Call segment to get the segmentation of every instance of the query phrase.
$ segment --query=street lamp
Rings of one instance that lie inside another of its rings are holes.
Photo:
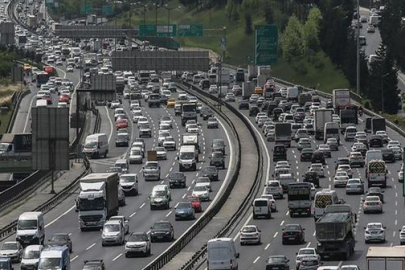
[[[135,5],[139,5],[137,6],[143,7],[143,24],[146,24],[146,10],[148,6],[148,4],[143,4],[140,2],[136,2]]]
[[[357,0],[357,24],[356,28],[357,32],[356,44],[357,50],[356,54],[357,57],[356,68],[357,77],[356,86],[357,93],[359,96],[360,92],[360,22],[360,9],[359,0]]]
[[[181,6],[175,7],[168,7],[167,3],[166,5],[162,6],[162,7],[168,11],[168,15],[167,32],[167,48],[169,44],[170,28],[170,14],[171,10],[178,8],[179,8],[180,10]]]
[[[381,99],[382,101],[381,112],[384,113],[384,78],[388,76],[389,75],[391,74],[387,73],[381,76]]]

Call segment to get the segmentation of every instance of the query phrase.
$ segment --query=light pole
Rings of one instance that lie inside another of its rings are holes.
[[[168,7],[167,3],[166,5],[162,6],[162,7],[168,11],[168,15],[167,30],[167,49],[169,44],[170,30],[170,14],[171,10],[178,8],[181,8],[181,6],[177,7]]]
[[[140,2],[139,2],[135,3],[135,4],[141,7],[143,7],[143,24],[146,24],[146,9],[148,6],[147,4],[143,4]]]
[[[359,28],[360,22],[360,15],[359,0],[357,0],[357,29],[356,27],[357,33],[356,41],[357,45],[357,59],[356,72],[357,74],[356,79],[357,77],[356,84],[356,91],[359,96],[360,92],[360,42],[359,38],[360,34],[360,26]]]
[[[388,76],[389,75],[391,74],[387,73],[381,76],[381,99],[382,101],[381,112],[384,113],[384,78]]]

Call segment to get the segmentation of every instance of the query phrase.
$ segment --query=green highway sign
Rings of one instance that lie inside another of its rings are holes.
[[[170,25],[140,25],[139,28],[139,36],[144,37],[151,37],[155,36],[160,37],[172,37],[176,36],[176,25],[172,24]]]
[[[93,8],[92,4],[82,4],[80,7],[80,12],[82,15],[85,14],[92,14],[93,12]]]
[[[102,8],[102,15],[105,16],[109,16],[113,15],[113,6],[111,5],[103,5]]]
[[[177,36],[182,37],[199,37],[203,36],[203,34],[204,28],[202,24],[193,24],[189,25],[178,25],[177,28]]]
[[[156,25],[139,25],[139,36],[144,37],[152,36],[156,36]]]
[[[278,29],[276,25],[256,25],[255,30],[255,65],[269,65],[277,63],[278,57]]]

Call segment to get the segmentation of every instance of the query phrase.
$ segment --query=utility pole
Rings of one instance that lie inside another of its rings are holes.
[[[385,73],[387,74],[382,75],[381,80],[381,102],[382,100],[381,112],[384,113],[384,108],[385,110],[384,105],[384,78],[389,75],[389,73]]]
[[[356,91],[359,96],[360,94],[360,42],[359,38],[360,34],[360,28],[359,26],[361,22],[360,21],[360,9],[359,0],[357,0],[357,26],[356,30],[357,34],[356,40],[357,50],[357,61],[356,72],[357,74],[356,79],[357,77],[356,84]]]

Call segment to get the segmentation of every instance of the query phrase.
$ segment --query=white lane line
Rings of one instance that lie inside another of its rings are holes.
[[[253,262],[254,265],[260,258],[260,256],[258,256]]]
[[[176,203],[175,208],[177,208],[179,204],[179,202],[177,202],[177,205]]]
[[[48,227],[57,221],[62,217],[69,213],[72,210],[77,206],[74,205],[65,212],[52,221],[46,224],[45,227],[46,228]]]
[[[109,144],[113,133],[114,128],[113,127],[113,123],[111,118],[109,114],[109,112],[107,106],[103,107],[105,108],[107,115],[108,121],[109,119],[111,131],[108,138],[108,139]]]
[[[170,216],[172,212],[171,210],[170,212],[166,214],[166,217]]]
[[[314,231],[313,235],[315,238],[316,232],[316,231]]]
[[[395,196],[396,197],[398,197],[398,193],[396,191]]]
[[[95,246],[96,244],[97,243],[93,243],[93,244],[86,248],[86,250],[88,250]]]
[[[131,218],[135,215],[136,215],[137,212],[133,212],[129,217]]]
[[[286,214],[287,217],[289,215],[289,211],[287,211]]]
[[[75,260],[80,256],[77,255],[73,257],[70,261],[71,262]]]
[[[187,191],[189,191],[191,188],[192,187],[188,187]]]
[[[164,180],[163,179],[160,183],[160,184],[164,184]]]
[[[278,234],[278,232],[276,232],[273,237],[276,238]]]
[[[121,253],[115,257],[112,261],[115,261],[123,255],[123,253]]]
[[[33,95],[28,111],[26,121],[25,123],[23,132],[26,133],[29,120],[30,120],[31,111],[34,101],[35,99],[36,101],[36,95],[37,94]]]
[[[280,224],[280,226],[284,226],[283,225],[285,221],[283,220]]]
[[[311,244],[311,242],[309,242],[306,247],[307,248],[309,248]]]
[[[187,194],[185,193],[182,197],[183,200],[185,198]]]
[[[270,243],[266,245],[265,250],[266,250],[272,245]]]
[[[145,205],[145,203],[143,203],[140,207],[141,210]]]
[[[395,222],[395,227],[397,225],[398,221],[396,219]]]

